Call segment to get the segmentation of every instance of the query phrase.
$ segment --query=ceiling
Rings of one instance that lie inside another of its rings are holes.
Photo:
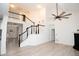
[[[55,3],[13,3],[13,5],[17,6],[22,7],[29,11],[30,10],[35,11],[39,9],[39,8],[36,7],[39,5],[43,8],[50,8],[55,10],[56,6],[55,8]],[[70,10],[77,12],[75,11],[79,11],[79,3],[60,3],[58,4],[60,9],[61,8],[64,10],[69,10],[72,11]],[[11,2],[11,4],[12,4],[12,3]]]
[[[40,8],[37,8],[37,5],[39,5],[43,7],[47,6],[46,5],[46,4],[34,3],[10,3],[16,6],[18,6],[26,8],[28,10],[38,10]]]

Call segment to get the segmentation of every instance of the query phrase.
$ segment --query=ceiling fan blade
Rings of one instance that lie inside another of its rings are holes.
[[[51,15],[55,16],[57,15],[53,14]]]
[[[61,16],[67,12],[63,12],[58,16]]]
[[[68,19],[70,17],[60,17],[63,18]]]
[[[69,16],[73,14],[70,13],[68,14],[62,16]]]

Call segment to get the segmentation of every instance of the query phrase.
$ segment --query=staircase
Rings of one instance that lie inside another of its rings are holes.
[[[28,43],[30,43],[31,41],[34,41],[30,39],[35,39],[35,37],[39,37],[38,33],[39,34],[40,31],[40,26],[43,27],[44,25],[37,24],[37,25],[32,25],[26,28],[26,31],[23,32],[23,33],[19,34],[19,48],[21,44],[21,46],[25,46],[23,44],[25,44],[25,41],[28,39],[28,42],[27,45],[28,45]],[[33,42],[32,43],[33,43]],[[33,44],[32,45],[33,45]]]
[[[44,27],[44,25],[39,24],[35,25],[35,24],[36,23],[31,20],[26,16],[22,14],[20,14],[13,12],[9,11],[10,14],[12,14],[8,16],[11,18],[18,19],[20,18],[16,17],[16,15],[21,16],[22,16],[24,23],[26,18],[27,19],[33,24],[26,28],[26,29],[23,33],[19,34],[19,47],[21,47],[29,45],[35,45],[40,43],[40,40],[39,38],[43,38],[41,37],[44,35],[40,34],[40,27]],[[37,38],[38,40],[39,42],[37,42]],[[12,16],[11,17],[11,15],[12,15]]]

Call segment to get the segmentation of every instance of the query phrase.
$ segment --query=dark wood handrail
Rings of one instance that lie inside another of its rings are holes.
[[[37,27],[33,25],[30,26],[25,29],[27,30],[22,33],[18,35],[20,35],[20,36],[27,32],[28,29],[32,27]]]
[[[20,36],[27,32],[27,30],[22,33],[18,35]]]
[[[36,23],[33,21],[25,15],[23,14],[15,13],[17,12],[7,11],[10,13],[18,15],[23,16],[23,21],[25,17],[26,18],[34,24]],[[13,17],[12,17],[10,18],[15,18]]]
[[[30,21],[35,25],[35,22],[34,22],[26,16],[26,18]]]
[[[27,32],[28,29],[32,27],[44,26],[46,25],[42,25],[38,24],[35,26],[36,25],[32,25],[26,28],[26,31],[22,32],[24,33],[19,34],[20,36]]]
[[[10,13],[22,16],[22,14],[16,13],[17,12],[7,11]]]

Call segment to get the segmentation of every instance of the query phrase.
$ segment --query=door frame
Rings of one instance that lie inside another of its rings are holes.
[[[19,23],[9,22],[7,24],[7,28],[8,26],[8,24],[18,25],[18,35],[17,33],[18,42],[19,42],[19,34],[23,32],[23,24]],[[6,44],[7,42],[7,36],[6,38]],[[19,47],[19,43],[18,43],[18,47]],[[8,30],[8,28],[6,29]],[[6,33],[6,35],[7,35],[7,34]],[[7,48],[7,47],[6,46],[6,48]]]

